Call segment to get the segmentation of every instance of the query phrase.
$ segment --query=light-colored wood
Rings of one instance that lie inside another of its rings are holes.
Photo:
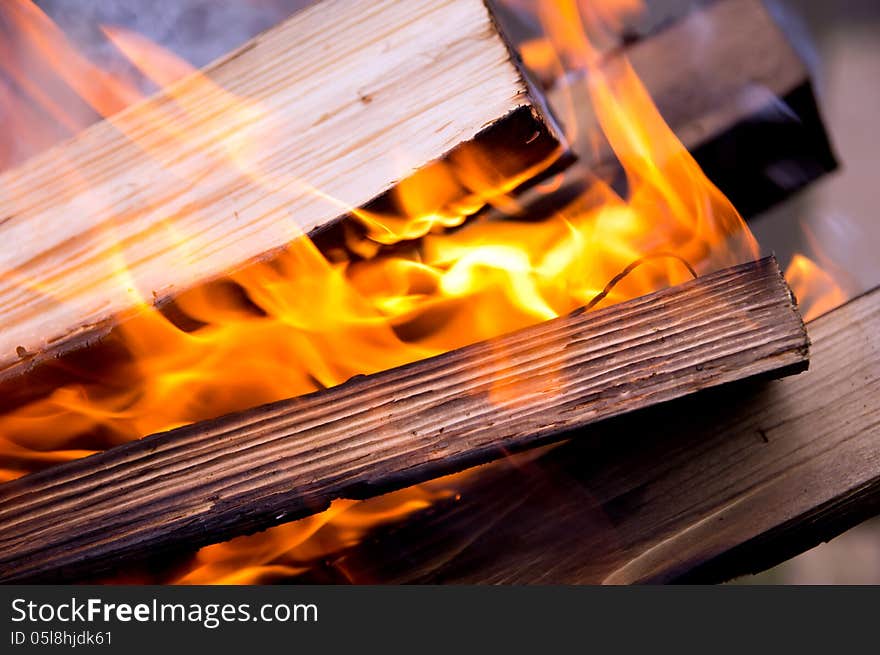
[[[510,116],[527,114],[536,131],[555,131],[536,106],[482,0],[375,0],[327,0],[298,14],[206,69],[156,96],[84,131],[79,136],[0,176],[0,370],[131,309],[225,273],[369,202],[408,176]]]
[[[807,335],[774,259],[768,259],[712,274],[682,285],[592,313],[579,312],[523,330],[382,373],[354,379],[338,387],[136,441],[86,458],[0,485],[0,581],[73,577],[113,565],[121,559],[218,541],[320,511],[336,498],[375,495],[391,487],[411,484],[546,441],[569,429],[686,395],[700,389],[764,373],[799,370],[807,364]]]
[[[782,380],[715,390],[573,433],[575,439],[529,461],[511,460],[489,464],[457,485],[458,500],[409,517],[403,525],[366,536],[360,545],[314,569],[327,572],[337,566],[356,582],[417,582],[551,584],[641,583],[678,581],[717,582],[764,569],[804,551],[880,512],[880,289],[876,289],[807,324],[812,342],[809,372]]]

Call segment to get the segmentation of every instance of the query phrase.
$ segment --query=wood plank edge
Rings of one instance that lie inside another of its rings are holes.
[[[331,495],[325,492],[300,495],[293,490],[262,497],[248,517],[243,519],[234,534],[253,532],[314,513],[326,507],[333,499],[371,496],[432,477],[482,463],[503,454],[493,447],[484,447],[443,462],[431,462],[379,480],[336,487]],[[4,485],[7,491],[41,478],[50,478],[66,470],[88,468],[101,461],[122,456],[129,451],[143,449],[153,442],[155,449],[161,441],[174,438],[178,431],[151,436],[84,459],[66,463]],[[804,330],[799,345],[782,360],[763,361],[755,373],[767,374],[775,368],[781,373],[792,373],[802,369],[807,357],[806,333]],[[747,269],[766,272],[769,266],[779,277],[779,284],[784,285],[778,267],[772,257],[763,260],[725,270],[676,287],[658,292],[651,296],[661,296],[703,282],[708,278],[722,279]],[[187,537],[187,546],[201,545],[219,540],[202,534],[197,523],[189,526],[179,525],[174,529]],[[552,441],[566,431],[561,428],[557,430],[546,430],[516,444],[515,449],[520,450]],[[36,570],[18,566],[15,571],[7,571],[0,577],[6,580],[43,579],[39,564]],[[51,571],[46,579],[75,579],[83,573],[78,569],[68,578],[63,569]],[[95,563],[95,572],[111,565],[126,553],[117,551],[111,559]],[[626,302],[592,314],[612,313]],[[803,324],[792,303],[791,310],[803,331]],[[665,401],[685,394],[681,393],[666,395],[661,399]],[[277,516],[280,505],[288,510]],[[706,386],[716,386],[727,380],[720,380]],[[644,302],[645,296],[629,303]],[[416,361],[412,366],[425,363]],[[346,384],[358,383],[355,379]]]
[[[510,112],[503,118],[483,128],[473,140],[464,142],[446,153],[440,161],[473,144],[491,148],[494,142],[527,141],[534,152],[534,161],[528,165],[534,166],[540,171],[523,183],[515,192],[529,187],[543,180],[568,166],[574,159],[565,142],[554,119],[545,117],[531,104],[523,104]],[[146,304],[115,315],[101,322],[80,326],[50,340],[48,346],[40,352],[20,354],[19,360],[0,367],[0,382],[5,382],[18,377],[30,374],[42,364],[75,351],[93,347],[104,338],[116,327],[146,312],[159,310],[187,289],[177,289],[174,294],[153,297]],[[278,256],[288,245],[284,245],[265,252],[220,275],[204,279],[197,286],[210,283],[253,265],[264,263]],[[383,203],[395,191],[393,186],[366,204],[365,209]],[[333,222],[315,228],[307,236],[312,239],[340,221],[350,217],[343,214]]]

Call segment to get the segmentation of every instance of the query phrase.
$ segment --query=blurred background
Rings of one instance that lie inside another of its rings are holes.
[[[814,84],[825,121],[840,162],[840,169],[814,183],[789,201],[750,222],[761,245],[773,248],[784,262],[797,250],[807,253],[835,277],[849,298],[880,284],[880,220],[877,209],[878,153],[880,149],[880,131],[873,125],[880,112],[880,5],[876,0],[789,0],[775,4],[776,14],[812,70]],[[738,581],[743,583],[880,584],[880,521],[874,519],[767,572]]]
[[[810,69],[821,110],[841,168],[811,184],[788,201],[752,219],[750,224],[765,252],[776,252],[784,269],[795,252],[805,253],[833,276],[847,299],[880,284],[880,221],[876,204],[880,134],[874,122],[880,111],[880,4],[877,0],[768,0],[768,6]],[[200,68],[311,2],[307,0],[37,0],[39,4],[88,57],[107,70],[124,72],[129,65],[100,33],[101,23],[122,26],[141,33]],[[880,521],[873,520],[771,570],[737,583],[880,583]],[[683,15],[695,0],[645,0],[646,8],[635,31],[646,31]],[[14,151],[15,134],[7,139]],[[5,89],[0,78],[0,100]],[[149,82],[139,81],[149,91]],[[0,102],[0,120],[5,122]]]

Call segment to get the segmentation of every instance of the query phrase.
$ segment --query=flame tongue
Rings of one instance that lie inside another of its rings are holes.
[[[798,301],[801,313],[805,321],[809,321],[843,304],[847,299],[847,294],[834,278],[818,264],[804,254],[796,253],[785,272],[785,277]]]
[[[705,176],[665,124],[633,71],[625,63],[612,70],[597,64],[601,58],[579,26],[603,16],[612,5],[630,8],[633,2],[618,0],[586,17],[575,2],[538,3],[548,39],[560,61],[589,70],[593,110],[626,175],[626,198],[598,179],[580,198],[544,221],[474,219],[452,233],[442,228],[459,225],[487,202],[515,213],[517,204],[505,194],[515,183],[482,178],[474,164],[484,152],[433,170],[431,176],[406,182],[396,190],[399,217],[357,212],[370,238],[352,222],[339,229],[340,238],[322,250],[304,236],[273,261],[253,266],[226,279],[186,292],[162,313],[152,309],[118,328],[110,337],[117,356],[65,374],[67,382],[0,417],[0,476],[6,479],[144,435],[337,384],[356,374],[367,374],[423,358],[563,314],[578,306],[616,302],[684,281],[692,275],[757,257],[757,245],[737,212]],[[296,574],[307,561],[356,542],[373,525],[403,517],[453,493],[454,478],[364,503],[339,502],[324,514],[258,535],[203,549],[180,582],[255,582]],[[28,50],[101,113],[109,113],[133,99],[132,86],[101,72],[75,53],[57,29],[26,0],[4,3],[0,15],[20,27]],[[107,28],[104,33],[149,78],[165,86],[186,75],[190,84],[213,84],[170,53],[123,29]],[[156,116],[165,123],[168,136],[222,155],[220,164],[244,173],[251,184],[273,183],[251,164],[259,159],[260,144],[235,141],[216,147],[207,133],[182,134],[170,116]],[[56,115],[65,105],[46,101],[41,120],[82,126],[79,117]],[[250,112],[266,111],[216,90],[245,121]],[[465,186],[471,196],[448,207],[451,189]],[[13,80],[29,83],[23,69],[0,63]],[[185,117],[190,109],[181,101],[173,109]],[[28,87],[33,102],[42,99],[39,89]],[[27,144],[33,153],[46,145],[36,140]]]

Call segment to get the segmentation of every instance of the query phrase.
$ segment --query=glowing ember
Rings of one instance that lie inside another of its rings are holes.
[[[164,313],[149,308],[107,338],[113,357],[72,372],[64,362],[66,382],[0,416],[0,479],[10,479],[41,467],[155,432],[341,383],[356,374],[368,374],[440,353],[560,315],[594,301],[616,275],[633,267],[597,304],[614,303],[688,280],[691,276],[757,257],[757,246],[741,218],[668,129],[633,71],[625,63],[612,69],[599,66],[600,57],[580,24],[611,31],[614,6],[630,10],[634,3],[616,0],[583,16],[576,1],[537,4],[548,41],[524,54],[546,70],[554,52],[566,68],[589,69],[593,110],[626,175],[626,197],[598,178],[578,200],[542,222],[516,220],[517,204],[505,194],[522,180],[493,180],[478,163],[486,154],[472,149],[401,184],[394,194],[403,216],[357,211],[357,221],[344,225],[344,239],[321,250],[307,236],[294,241],[281,256],[184,294]],[[455,492],[452,478],[363,503],[339,502],[319,516],[201,550],[190,570],[172,579],[186,583],[267,581],[299,572],[308,561],[357,542],[371,526],[401,518]],[[135,99],[132,85],[101,72],[78,56],[56,27],[27,0],[4,2],[0,16],[19,31],[22,50],[40,62],[38,75],[4,51],[0,65],[23,93],[10,112],[26,142],[4,145],[2,164],[8,164],[49,144],[34,136],[43,124],[61,122],[70,130],[85,126],[91,118],[71,115],[41,85],[73,91],[101,114],[108,115]],[[163,86],[187,75],[190,84],[213,84],[186,64],[138,35],[107,27],[104,34],[150,79]],[[207,124],[201,134],[178,134],[173,113],[190,111],[182,104],[155,119],[167,127],[169,137],[219,153],[222,164],[246,171],[253,185],[273,184],[252,166],[261,145],[239,137],[217,142],[210,136],[222,126]],[[462,224],[487,203],[513,214],[508,221],[474,218],[452,233],[443,228]],[[243,114],[266,111],[229,95],[228,103]],[[463,201],[456,193],[461,186],[470,193]],[[133,142],[150,152],[133,133]]]

